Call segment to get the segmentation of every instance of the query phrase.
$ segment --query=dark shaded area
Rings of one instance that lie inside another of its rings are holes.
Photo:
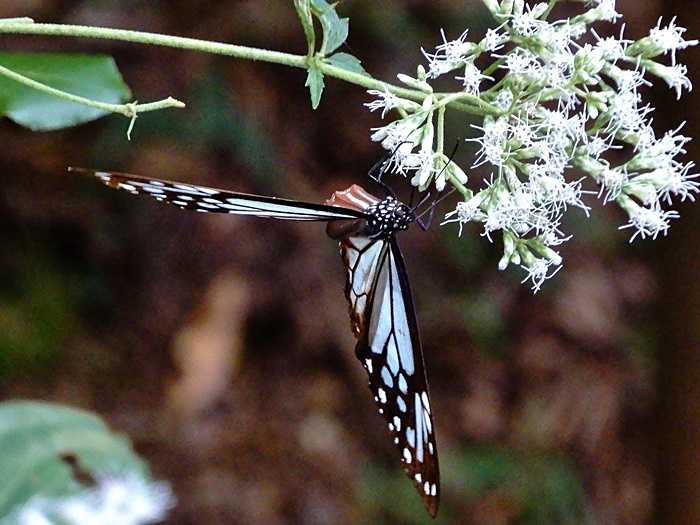
[[[369,99],[363,90],[328,78],[320,110],[311,111],[302,71],[221,57],[111,42],[3,36],[3,49],[99,52],[112,54],[140,102],[173,96],[188,102],[187,110],[145,114],[138,119],[132,143],[126,140],[127,121],[115,116],[69,131],[36,135],[4,121],[0,126],[2,189],[0,193],[0,395],[46,399],[94,410],[131,437],[158,477],[172,482],[179,502],[168,524],[423,523],[430,522],[401,470],[367,390],[365,373],[355,360],[337,251],[320,226],[191,214],[108,190],[94,181],[65,173],[68,164],[110,169],[319,202],[336,189],[360,181],[382,151],[368,140],[368,130],[381,122],[361,106]],[[535,297],[521,284],[518,271],[497,272],[498,249],[470,230],[458,239],[453,228],[411,231],[401,237],[414,288],[435,412],[443,475],[443,503],[437,523],[499,524],[700,523],[697,443],[700,439],[698,238],[699,211],[691,205],[678,207],[683,215],[666,239],[628,244],[621,213],[595,205],[591,221],[573,212],[569,228],[576,236],[563,251],[567,267]],[[292,7],[283,2],[9,0],[0,7],[0,16],[31,16],[38,20],[140,29],[303,53],[306,47]],[[435,1],[360,2],[348,0],[340,10],[351,19],[350,47],[374,76],[391,80],[399,72],[409,73],[421,59],[420,48],[437,44],[441,27],[455,37],[466,27],[480,35],[490,23],[479,2]],[[694,38],[700,31],[689,1],[637,2],[617,2],[626,16],[628,36],[641,36],[658,16],[678,13]],[[672,128],[687,118],[687,134],[698,137],[696,95],[679,104],[659,88],[656,121]],[[683,54],[692,71],[698,71],[696,50]],[[454,121],[453,138],[466,134],[464,121]]]

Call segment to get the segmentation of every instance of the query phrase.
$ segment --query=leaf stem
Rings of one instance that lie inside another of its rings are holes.
[[[305,69],[309,67],[308,57],[276,51],[205,40],[138,31],[76,25],[24,23],[0,23],[0,34],[26,34],[107,39],[176,48],[229,56],[248,60],[261,61]],[[422,102],[429,94],[380,81],[364,74],[358,73],[332,65],[322,60],[317,60],[317,65],[324,75],[331,76],[368,89],[386,90],[407,99]],[[482,115],[491,114],[496,115],[501,113],[497,108],[475,96],[460,93],[459,100],[452,100],[448,103],[453,109],[472,114]],[[435,96],[439,99],[455,94],[451,93],[439,94]]]
[[[184,103],[171,97],[159,101],[143,104],[130,103],[124,104],[120,104],[106,103],[76,95],[57,89],[34,80],[0,65],[0,75],[4,76],[31,88],[68,101],[77,103],[107,112],[118,113],[133,119],[136,115],[140,113],[170,108],[181,108],[186,107]]]

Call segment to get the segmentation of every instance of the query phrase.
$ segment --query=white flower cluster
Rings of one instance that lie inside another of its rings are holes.
[[[614,202],[626,212],[630,221],[621,228],[632,228],[631,240],[665,234],[678,213],[663,209],[675,199],[693,199],[700,188],[691,164],[678,160],[689,140],[676,129],[659,136],[651,127],[652,108],[642,100],[640,88],[650,85],[649,77],[660,78],[679,96],[692,88],[685,66],[677,63],[677,52],[699,42],[682,38],[685,31],[674,19],[665,24],[660,20],[647,36],[636,41],[625,40],[621,29],[616,37],[602,37],[590,26],[597,22],[615,23],[623,16],[615,10],[615,0],[588,0],[583,12],[570,18],[551,21],[547,19],[556,2],[527,4],[522,0],[483,0],[501,26],[491,30],[478,42],[467,41],[467,31],[451,42],[442,33],[442,43],[432,52],[425,52],[427,69],[419,65],[416,77],[398,75],[403,84],[423,94],[422,104],[388,92],[370,91],[378,98],[367,105],[371,110],[396,111],[400,117],[387,125],[373,130],[372,138],[394,154],[390,165],[395,172],[412,175],[411,183],[423,191],[433,182],[440,192],[449,183],[465,197],[442,223],[458,223],[460,236],[466,223],[480,223],[489,241],[500,230],[505,251],[499,267],[504,270],[510,263],[524,267],[535,291],[561,267],[562,259],[553,248],[570,238],[560,228],[563,215],[569,207],[589,211],[582,198],[585,193],[597,193],[604,203]],[[482,115],[484,123],[477,127],[479,152],[472,166],[490,165],[493,175],[478,191],[466,188],[467,175],[444,152],[444,111],[452,108]],[[454,93],[434,93],[429,81],[449,74],[461,85]],[[598,192],[582,191],[582,179],[571,180],[571,169],[577,169],[597,183]],[[667,64],[660,62],[664,55],[670,56]]]
[[[174,498],[168,484],[149,482],[134,474],[103,476],[94,488],[86,489],[74,495],[62,498],[34,497],[17,512],[5,520],[0,520],[1,525],[84,525],[89,524],[112,525],[146,525],[162,521],[174,503]]]

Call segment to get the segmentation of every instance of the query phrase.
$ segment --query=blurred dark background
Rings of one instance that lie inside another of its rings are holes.
[[[118,170],[319,202],[336,189],[358,182],[381,153],[367,132],[382,121],[361,106],[369,99],[362,89],[329,78],[320,110],[311,110],[301,70],[175,50],[88,40],[2,36],[1,50],[98,52],[112,55],[140,102],[172,96],[188,102],[188,109],[145,114],[138,119],[132,143],[126,140],[126,119],[114,116],[71,130],[38,135],[6,121],[0,124],[0,240],[0,396],[54,400],[96,411],[129,437],[160,479],[170,480],[179,499],[168,524],[273,524],[426,523],[430,521],[401,470],[366,386],[365,374],[354,358],[338,251],[321,226],[191,214],[106,189],[92,180],[66,174],[68,164]],[[443,475],[443,503],[437,523],[499,524],[700,524],[700,283],[700,208],[684,204],[668,238],[628,244],[621,212],[595,204],[591,221],[573,213],[567,226],[576,236],[563,250],[565,269],[535,296],[522,284],[519,271],[497,272],[498,249],[471,229],[459,240],[453,227],[401,235],[417,303],[434,406]],[[139,29],[302,53],[306,47],[290,1],[3,0],[0,17],[30,16],[40,21]],[[455,37],[467,27],[476,38],[492,23],[478,0],[346,1],[339,10],[351,19],[349,46],[374,76],[390,80],[421,62],[420,48],[439,44],[439,28]],[[640,37],[662,16],[679,15],[691,38],[700,36],[700,24],[692,1],[619,0],[629,37]],[[651,90],[656,125],[665,130],[687,120],[686,134],[699,137],[697,94],[678,102],[664,88]],[[692,50],[681,55],[697,82],[698,52]],[[450,137],[463,137],[467,122],[454,121]],[[462,165],[468,165],[469,148],[461,148]],[[691,144],[689,159],[699,157]]]

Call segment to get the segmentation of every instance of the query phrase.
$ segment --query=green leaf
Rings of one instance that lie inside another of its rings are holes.
[[[4,53],[0,54],[0,65],[29,78],[65,92],[108,103],[124,103],[130,99],[131,93],[111,57],[101,55],[31,53]],[[6,116],[19,124],[35,131],[46,131],[70,127],[94,120],[104,115],[105,111],[67,101],[26,86],[8,78],[0,77],[0,115]]]
[[[148,480],[148,470],[144,462],[135,455],[128,440],[121,436],[113,434],[99,418],[87,412],[53,404],[28,401],[8,401],[0,404],[0,470],[2,477],[0,484],[0,516],[8,515],[36,495],[52,498],[73,495],[84,489],[83,480],[76,479],[74,470],[77,466],[81,472],[93,477],[106,474],[132,474]]]
[[[364,74],[369,76],[369,73],[363,68],[359,59],[350,54],[341,52],[333,55],[327,59],[328,63],[334,66],[356,73]]]
[[[320,51],[321,55],[328,55],[334,51],[344,43],[347,39],[349,31],[349,19],[339,17],[335,9],[335,4],[331,5],[325,0],[311,0],[311,8],[321,23],[323,31],[323,42]]]
[[[311,99],[313,109],[317,109],[320,103],[322,94],[324,87],[323,73],[321,71],[317,66],[313,65],[309,67],[307,79],[305,85],[309,88]]]
[[[307,42],[309,56],[313,56],[315,49],[315,33],[313,25],[313,19],[310,4],[310,0],[294,0],[295,7],[303,28]]]

